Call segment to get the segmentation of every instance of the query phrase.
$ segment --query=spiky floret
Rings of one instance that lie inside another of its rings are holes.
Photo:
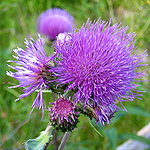
[[[44,35],[48,37],[51,40],[56,39],[56,37],[59,33],[70,32],[71,32],[72,28],[74,27],[74,23],[73,18],[69,13],[62,9],[58,8],[52,8],[48,10],[47,10],[40,15],[38,19],[37,24],[38,32],[39,32]]]
[[[96,105],[97,108],[106,107],[112,104],[114,105],[117,99],[122,105],[122,101],[131,100],[142,95],[134,92],[139,85],[134,83],[143,76],[145,76],[144,72],[137,73],[137,69],[146,64],[141,64],[146,54],[137,55],[136,48],[134,44],[135,33],[127,33],[128,27],[120,27],[120,24],[117,23],[111,26],[111,19],[108,23],[99,19],[97,22],[95,20],[93,23],[88,20],[86,24],[81,27],[81,29],[77,30],[70,34],[71,39],[63,44],[54,44],[58,56],[58,60],[56,62],[58,66],[55,69],[58,78],[57,81],[60,84],[68,84],[67,90],[71,90],[75,91],[74,100],[75,103],[84,103],[85,107],[88,105],[92,107]]]
[[[71,99],[67,99],[61,96],[61,97],[57,99],[54,103],[49,103],[52,104],[52,107],[49,107],[50,116],[49,114],[51,124],[59,131],[65,132],[68,131],[72,131],[76,126],[79,121],[78,122],[79,112],[75,111],[78,109],[72,105],[74,104],[69,100]]]
[[[16,54],[17,55],[13,57],[17,59],[17,61],[15,61],[11,60],[7,62],[14,62],[18,65],[14,67],[10,65],[8,65],[8,66],[17,71],[15,72],[8,71],[7,74],[7,75],[17,79],[19,82],[19,84],[15,86],[9,87],[12,88],[22,87],[24,88],[23,90],[24,94],[20,95],[18,99],[16,99],[16,101],[21,99],[29,95],[36,90],[40,89],[39,90],[39,91],[36,98],[33,103],[32,108],[33,108],[31,113],[36,106],[39,109],[43,108],[42,109],[43,114],[44,114],[44,110],[43,97],[42,91],[43,89],[47,89],[49,87],[47,84],[50,80],[52,76],[52,68],[53,68],[50,62],[52,60],[52,56],[51,54],[48,58],[44,50],[43,43],[41,38],[39,34],[39,38],[38,41],[34,41],[34,39],[30,37],[29,36],[30,41],[25,41],[26,46],[26,50],[24,50],[20,48],[15,49],[14,51]]]

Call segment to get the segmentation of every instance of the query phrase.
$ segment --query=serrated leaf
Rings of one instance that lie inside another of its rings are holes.
[[[52,139],[53,135],[52,136],[53,131],[53,127],[52,126],[48,126],[45,131],[42,131],[40,135],[40,136],[35,139],[29,139],[29,140],[25,142],[25,146],[26,150],[43,150],[44,146],[45,148],[46,143],[47,143]]]

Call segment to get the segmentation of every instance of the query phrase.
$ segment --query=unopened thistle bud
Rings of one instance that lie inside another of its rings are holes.
[[[70,37],[69,33],[60,33],[57,37],[57,45],[69,44],[67,43],[71,41],[71,35]]]
[[[76,126],[79,121],[78,122],[79,112],[76,111],[77,108],[73,106],[73,103],[69,100],[71,99],[66,99],[62,97],[58,98],[54,103],[49,103],[53,105],[51,108],[49,107],[50,116],[49,114],[51,124],[56,130],[64,132],[68,131],[72,131]]]

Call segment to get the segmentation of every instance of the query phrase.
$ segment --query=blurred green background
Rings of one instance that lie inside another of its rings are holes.
[[[13,84],[17,84],[18,82],[10,77],[6,76],[6,70],[11,70],[7,66],[5,61],[13,59],[12,55],[14,54],[12,50],[18,47],[25,48],[24,41],[29,35],[35,39],[37,39],[36,21],[40,14],[47,9],[54,7],[59,7],[69,12],[74,18],[77,27],[80,28],[84,22],[86,22],[89,17],[92,20],[100,18],[107,21],[111,18],[113,23],[122,22],[122,26],[129,26],[128,32],[134,32],[137,34],[136,39],[136,46],[140,53],[147,49],[147,53],[149,53],[150,41],[150,0],[76,0],[1,0],[0,3],[0,149],[10,150],[11,149],[15,150],[24,149],[24,142],[32,138],[36,138],[41,131],[45,129],[48,123],[48,113],[46,112],[43,120],[41,122],[41,112],[35,109],[31,115],[27,115],[31,112],[31,106],[37,93],[33,93],[29,96],[17,102],[13,101],[22,93],[22,88],[14,89],[9,89],[7,88]],[[72,133],[65,148],[67,150],[72,150],[76,149],[85,150],[109,150],[114,149],[130,137],[130,135],[135,134],[150,121],[150,87],[149,82],[141,83],[142,86],[138,89],[146,91],[143,95],[142,100],[135,99],[133,102],[124,102],[125,107],[127,108],[128,112],[118,112],[110,124],[102,128],[99,124],[96,127],[103,136],[103,137],[93,130],[86,117],[80,115],[80,122],[77,127]],[[49,147],[50,150],[56,149],[63,135],[62,133],[56,133],[54,140]],[[48,93],[44,93],[44,98],[47,102],[51,100],[52,96]],[[146,58],[148,65],[149,63],[150,55]],[[127,137],[124,133],[130,133]],[[150,73],[148,69],[147,73]]]

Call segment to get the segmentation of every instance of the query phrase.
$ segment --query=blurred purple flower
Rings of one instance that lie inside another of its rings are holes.
[[[62,85],[68,84],[66,90],[75,90],[74,101],[76,103],[83,103],[85,108],[87,104],[91,108],[95,107],[101,109],[105,108],[105,112],[109,112],[109,106],[115,111],[119,108],[115,106],[116,101],[120,102],[124,108],[126,110],[121,101],[132,101],[136,97],[142,96],[136,89],[138,85],[134,83],[139,81],[136,79],[138,79],[145,75],[145,71],[138,73],[137,70],[140,66],[144,66],[146,64],[141,64],[143,59],[147,54],[136,55],[137,53],[135,45],[134,46],[135,40],[134,41],[135,33],[126,33],[129,27],[120,27],[121,24],[116,23],[111,27],[111,19],[108,23],[99,19],[96,23],[95,20],[93,23],[88,20],[86,24],[82,26],[80,30],[75,31],[70,34],[70,40],[66,42],[62,45],[57,43],[54,45],[59,58],[56,62],[58,66],[56,67],[55,72],[57,72],[58,76],[57,82]],[[107,116],[106,122],[111,119]],[[98,114],[102,113],[100,109]],[[109,116],[113,116],[110,113]]]
[[[56,39],[56,37],[59,33],[70,32],[71,32],[72,29],[74,25],[73,17],[67,12],[65,10],[58,8],[55,8],[47,10],[40,15],[38,19],[37,25],[38,31],[39,32],[44,35],[48,37],[51,40]]]
[[[12,67],[14,66],[7,65],[13,69],[14,69],[18,72],[14,72],[14,73],[10,71],[7,72],[7,75],[17,79],[18,81],[19,79],[19,85],[13,86],[9,88],[13,88],[22,87],[24,88],[23,90],[24,94],[20,95],[20,96],[16,101],[21,99],[29,95],[36,90],[40,89],[39,90],[39,91],[36,98],[33,103],[32,108],[33,108],[31,113],[36,106],[39,110],[42,108],[43,116],[44,114],[43,97],[42,90],[48,88],[47,84],[48,82],[47,77],[50,78],[52,73],[51,65],[50,64],[50,60],[52,59],[52,55],[51,54],[48,58],[45,53],[42,40],[39,35],[39,39],[37,42],[35,41],[30,37],[29,36],[30,41],[25,41],[26,46],[26,50],[24,50],[20,48],[14,50],[14,51],[16,54],[17,55],[13,57],[17,59],[17,61],[13,61],[11,60],[7,62],[15,62],[18,66]]]
[[[78,123],[78,116],[79,112],[76,112],[76,108],[70,100],[69,98],[67,99],[61,96],[61,97],[56,100],[55,102],[51,103],[50,104],[54,105],[50,108],[49,106],[50,117],[50,121],[54,127],[58,130],[65,132],[67,131],[71,131],[75,128],[77,123]]]

